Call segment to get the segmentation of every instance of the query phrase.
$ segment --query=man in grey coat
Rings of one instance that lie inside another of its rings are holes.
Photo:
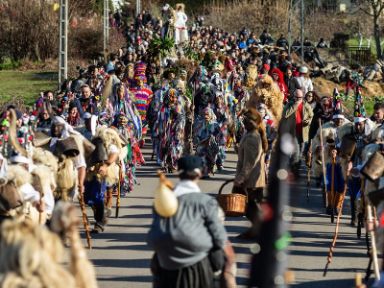
[[[180,181],[174,190],[178,200],[178,209],[175,215],[169,218],[162,217],[154,211],[153,221],[148,236],[148,244],[155,252],[152,268],[155,280],[154,287],[165,288],[206,288],[213,287],[213,272],[215,264],[212,256],[223,250],[227,238],[225,229],[218,217],[218,204],[216,200],[207,194],[202,193],[197,183],[202,174],[202,161],[200,157],[194,156],[187,156],[180,159],[178,163]]]

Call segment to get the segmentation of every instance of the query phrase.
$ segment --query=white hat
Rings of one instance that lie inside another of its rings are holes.
[[[31,163],[29,159],[27,157],[20,155],[15,155],[10,158],[10,160],[11,162],[17,164],[29,164]]]
[[[308,73],[308,68],[306,66],[302,66],[299,68],[299,72],[302,73]]]
[[[367,120],[367,118],[363,117],[354,117],[354,124],[363,122]]]
[[[342,114],[334,114],[332,118],[333,119],[345,119],[345,116]]]

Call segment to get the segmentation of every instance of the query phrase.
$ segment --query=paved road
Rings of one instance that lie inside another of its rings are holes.
[[[330,223],[329,217],[325,216],[321,208],[321,198],[319,190],[313,189],[308,202],[305,196],[304,179],[292,187],[291,193],[291,210],[294,218],[290,229],[293,237],[289,250],[289,269],[295,273],[295,281],[291,287],[332,288],[353,287],[353,280],[356,272],[363,273],[368,263],[364,241],[356,238],[355,230],[348,226],[349,216],[343,216],[341,223],[340,234],[334,255],[334,260],[330,267],[327,277],[323,277],[322,274],[334,228]],[[150,157],[149,149],[144,149],[147,165],[140,168],[137,174],[140,183],[136,186],[135,191],[122,200],[119,219],[112,218],[104,233],[94,236],[93,243],[93,249],[89,252],[89,256],[95,266],[100,287],[110,288],[129,287],[151,287],[150,260],[152,253],[146,244],[146,234],[150,226],[153,194],[158,181],[155,172],[157,168],[154,162],[149,161]],[[249,223],[243,218],[228,218],[225,223],[230,239],[233,243],[237,254],[238,274],[237,281],[240,287],[245,287],[248,276],[251,243],[242,242],[234,237],[245,230]],[[224,171],[210,179],[201,181],[202,191],[215,194],[224,180],[233,178],[236,164],[236,156],[233,152],[228,155]],[[170,175],[171,179],[176,181],[176,176]],[[344,206],[347,213],[347,202]],[[87,215],[92,215],[90,209]]]

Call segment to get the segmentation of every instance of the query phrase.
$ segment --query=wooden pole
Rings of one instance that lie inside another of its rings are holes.
[[[121,202],[121,188],[122,176],[122,172],[121,163],[119,163],[119,176],[117,192],[116,205],[116,211],[115,218],[118,218],[119,216],[119,210]]]
[[[92,249],[91,242],[90,230],[89,227],[88,222],[85,205],[84,196],[82,192],[80,190],[78,197],[82,214],[82,219],[86,235],[87,242],[88,246],[88,249]]]

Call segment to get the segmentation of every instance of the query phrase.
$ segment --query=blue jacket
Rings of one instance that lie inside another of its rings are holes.
[[[340,193],[342,193],[344,190],[345,181],[343,176],[341,164],[336,162],[335,164],[334,187],[334,191]],[[331,191],[332,171],[332,164],[328,163],[326,167],[326,183],[327,191]]]

